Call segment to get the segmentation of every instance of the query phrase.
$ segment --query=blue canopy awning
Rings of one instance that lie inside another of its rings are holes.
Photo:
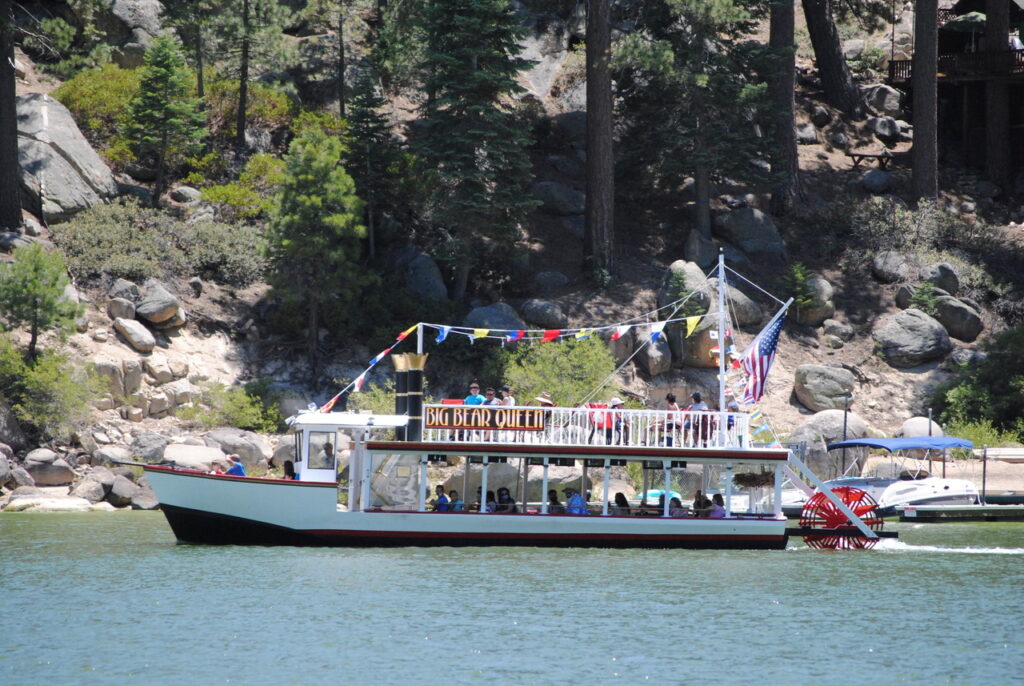
[[[879,448],[892,452],[900,450],[922,449],[933,450],[941,450],[955,448],[973,448],[973,443],[967,439],[949,436],[924,436],[920,437],[894,438],[884,438],[880,439],[868,438],[852,439],[828,445],[827,449],[862,447]]]

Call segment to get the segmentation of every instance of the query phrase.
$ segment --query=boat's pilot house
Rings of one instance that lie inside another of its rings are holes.
[[[298,416],[293,425],[295,431],[295,471],[297,478],[303,481],[336,482],[339,476],[339,446],[345,445],[348,439],[340,435],[343,429],[350,434],[368,432],[375,428],[387,429],[406,425],[406,416],[376,415],[348,413],[306,413]]]

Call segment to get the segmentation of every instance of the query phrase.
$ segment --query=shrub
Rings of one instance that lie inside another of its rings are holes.
[[[262,250],[262,238],[257,228],[244,225],[233,226],[212,222],[189,225],[153,209],[142,208],[133,203],[94,206],[65,223],[51,226],[54,239],[68,257],[70,271],[79,279],[94,281],[105,275],[139,281],[147,277],[172,278],[185,273],[194,273],[226,284],[244,286],[261,277],[265,266]]]
[[[113,64],[106,64],[101,67],[82,71],[64,83],[52,93],[53,97],[66,106],[89,142],[103,154],[118,141],[124,129],[124,118],[130,102],[138,90],[140,80],[136,71],[122,68]]]
[[[269,86],[251,81],[248,86],[247,127],[257,129],[263,129],[272,131],[286,128],[296,112],[296,105],[287,95]],[[206,93],[206,102],[209,128],[213,136],[226,140],[233,139],[237,117],[238,87],[238,80],[219,80],[207,84]]]
[[[585,339],[543,344],[524,344],[511,351],[503,351],[498,356],[503,365],[503,370],[494,370],[492,378],[501,378],[514,388],[518,398],[532,398],[545,391],[550,392],[554,401],[560,405],[571,405],[582,400],[595,390],[608,383],[616,367],[615,360],[604,341],[597,336]]]
[[[1020,431],[1001,430],[997,428],[988,420],[978,420],[976,421],[956,421],[945,425],[945,431],[947,435],[965,438],[971,441],[976,449],[980,450],[983,446],[994,447],[1018,447],[1024,436]],[[967,452],[958,450],[957,452]]]
[[[801,262],[796,262],[788,268],[783,278],[784,292],[787,297],[792,297],[797,311],[812,304],[814,299],[814,294],[808,282],[813,276],[810,270]]]
[[[200,398],[190,407],[182,407],[176,412],[180,419],[206,427],[231,426],[246,430],[269,433],[278,431],[281,423],[279,413],[270,411],[265,403],[258,397],[251,395],[243,386],[228,386],[214,381],[203,384]]]
[[[268,216],[277,202],[276,189],[284,181],[286,163],[281,159],[263,153],[252,156],[246,164],[237,181],[209,187],[203,191],[203,200],[220,205],[230,219],[252,219],[262,216]]]
[[[86,423],[90,415],[89,400],[101,393],[102,383],[98,374],[89,368],[84,367],[53,351],[41,351],[33,365],[29,365],[11,341],[5,337],[0,337],[0,394],[7,400],[19,422],[30,433],[41,439],[67,440],[72,432]]]
[[[936,293],[936,287],[930,282],[927,281],[920,284],[915,290],[910,299],[910,302],[913,307],[933,317],[937,316],[938,300],[938,296]]]
[[[80,310],[77,304],[63,298],[64,289],[70,283],[63,257],[59,252],[47,249],[36,243],[15,249],[14,254],[15,263],[7,265],[0,279],[0,321],[8,328],[28,327],[30,334],[28,353],[30,363],[36,360],[36,345],[39,336],[49,330],[67,331]]]
[[[938,386],[933,393],[933,402],[942,420],[949,423],[965,425],[974,422],[988,422],[999,431],[1015,432],[1024,438],[1024,421],[1021,417],[1021,409],[1024,405],[1024,325],[999,332],[981,345],[988,355],[984,360],[962,367],[955,378]]]

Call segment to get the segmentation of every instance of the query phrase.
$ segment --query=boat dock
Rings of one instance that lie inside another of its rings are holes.
[[[907,507],[900,512],[899,521],[904,522],[966,522],[999,521],[1003,522],[1024,521],[1024,505],[935,505],[925,506]]]

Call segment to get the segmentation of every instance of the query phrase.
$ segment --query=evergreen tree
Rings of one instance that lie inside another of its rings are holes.
[[[591,0],[587,14],[586,72],[587,122],[587,150],[586,173],[587,188],[585,212],[584,253],[584,265],[596,270],[608,270],[614,266],[614,170],[612,113],[613,97],[611,73],[610,0]]]
[[[235,141],[236,150],[240,155],[245,149],[245,135],[248,113],[248,85],[254,72],[261,72],[284,64],[290,52],[284,42],[284,29],[292,17],[291,12],[277,0],[227,0],[224,11],[218,18],[218,32],[225,45],[226,66],[230,73],[237,76],[239,84],[239,99],[237,111]]]
[[[314,377],[319,371],[319,329],[327,316],[335,326],[345,326],[358,306],[360,293],[367,281],[358,264],[365,228],[360,222],[363,202],[356,196],[354,183],[342,165],[343,146],[338,137],[329,135],[319,128],[311,126],[304,128],[292,142],[286,157],[286,173],[268,238],[270,263],[269,281],[285,298],[305,309],[308,360]]]
[[[464,298],[470,270],[483,249],[507,249],[516,241],[518,225],[534,205],[527,187],[532,178],[527,150],[528,138],[524,123],[513,114],[508,100],[523,89],[515,82],[516,74],[528,64],[517,57],[522,30],[506,0],[431,0],[426,7],[427,52],[423,67],[428,76],[426,83],[428,98],[421,111],[422,128],[414,143],[432,181],[432,213],[436,222],[452,236],[450,255],[457,263],[454,299]]]
[[[225,0],[190,0],[186,2],[172,2],[165,5],[170,24],[176,31],[195,70],[197,95],[201,101],[205,99],[205,66],[217,58],[218,48],[218,37],[215,29],[217,15],[224,11]]]
[[[386,205],[400,154],[388,122],[382,112],[386,102],[380,93],[375,80],[373,68],[363,72],[355,84],[348,118],[351,147],[346,166],[355,181],[360,197],[366,201],[366,220],[370,258],[376,257],[376,226],[380,211]]]
[[[14,64],[14,35],[15,29],[12,0],[0,0],[0,229],[12,229],[20,227],[22,223],[22,215],[20,189],[20,169],[18,159],[16,98]]]
[[[935,198],[938,194],[937,103],[937,0],[922,0],[915,5],[915,46],[912,64],[914,141],[912,149],[912,187],[914,196],[918,198]]]
[[[865,107],[864,98],[853,78],[843,53],[833,11],[833,0],[802,0],[803,8],[808,30],[814,50],[816,64],[827,102],[851,116],[862,117]],[[875,4],[868,0],[859,0],[860,4]]]
[[[175,41],[168,37],[157,37],[146,53],[138,93],[131,103],[126,134],[133,152],[140,162],[154,167],[157,171],[153,201],[157,204],[166,186],[166,174],[169,163],[175,156],[189,153],[194,148],[205,133],[198,100],[189,97],[191,76],[185,67],[184,60]]]
[[[382,85],[387,92],[395,92],[405,87],[411,87],[421,80],[421,69],[424,65],[427,39],[424,24],[425,0],[376,0],[376,18],[371,24],[374,48],[371,58],[380,77]]]
[[[769,0],[770,24],[769,42],[772,64],[769,88],[774,117],[772,129],[773,146],[771,152],[772,168],[776,176],[776,183],[772,190],[770,205],[773,214],[781,215],[790,209],[794,201],[802,195],[799,171],[799,162],[795,132],[795,46],[794,42],[795,12],[792,0]]]
[[[330,77],[334,85],[334,94],[338,102],[338,114],[342,117],[346,116],[350,88],[346,80],[346,73],[349,61],[346,43],[365,39],[366,26],[360,19],[360,15],[367,11],[367,0],[310,0],[303,13],[309,29],[326,31],[334,43],[333,57],[323,58],[331,72]]]
[[[697,206],[697,229],[704,238],[710,239],[710,187],[713,176],[754,183],[767,181],[764,162],[770,147],[769,139],[759,135],[755,125],[767,109],[765,83],[757,81],[759,55],[738,41],[753,28],[752,15],[734,0],[653,0],[645,4],[641,15],[642,29],[624,38],[617,54],[623,73],[619,80],[623,119],[631,145],[623,151],[618,171],[624,186],[647,193],[652,189],[674,194],[686,176],[694,177]]]
[[[65,287],[70,283],[63,258],[59,252],[48,251],[37,243],[18,248],[14,252],[15,261],[0,273],[0,319],[8,329],[28,326],[30,334],[28,353],[29,363],[33,364],[37,358],[37,342],[40,334],[51,328],[64,329],[69,328],[78,312],[78,306],[62,298]]]

